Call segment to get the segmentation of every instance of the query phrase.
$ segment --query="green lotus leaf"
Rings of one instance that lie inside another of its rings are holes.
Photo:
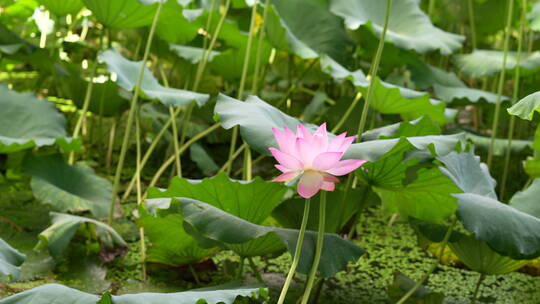
[[[20,270],[19,266],[26,260],[26,256],[14,248],[10,246],[7,242],[0,238],[0,282],[5,281],[17,280],[20,274]]]
[[[0,107],[3,111],[0,111],[0,153],[10,153],[35,147],[48,146],[58,144],[63,150],[77,150],[79,147],[79,142],[67,137],[65,129],[66,120],[62,114],[57,111],[54,104],[50,102],[37,99],[32,93],[19,93],[9,89],[4,85],[0,85]]]
[[[70,14],[76,14],[82,9],[84,5],[81,0],[39,0],[40,3],[45,6],[45,8],[57,16],[64,16]]]
[[[0,304],[48,304],[52,303],[75,304],[116,304],[189,304],[197,303],[218,304],[218,303],[231,304],[239,297],[250,297],[255,298],[267,293],[266,289],[260,285],[242,286],[237,283],[233,283],[207,288],[195,289],[182,292],[170,293],[149,293],[127,294],[112,297],[108,291],[101,298],[96,295],[87,293],[59,284],[46,284],[11,296],[4,299],[0,300]]]
[[[374,192],[378,194],[385,209],[392,212],[398,212],[405,216],[410,216],[427,221],[441,221],[454,213],[457,208],[457,201],[450,194],[459,191],[455,186],[452,181],[435,168],[424,167],[419,163],[419,159],[414,157],[414,153],[417,153],[415,146],[405,138],[401,138],[391,149],[376,161],[365,164],[361,169],[355,172],[361,182],[371,186]],[[438,202],[435,209],[433,203]]]
[[[539,30],[540,32],[540,3],[536,2],[533,6],[532,10],[531,10],[527,16],[528,19],[530,23],[529,22],[529,27],[533,30],[538,32]]]
[[[178,208],[170,205],[170,200],[167,200],[166,205],[154,210],[155,215],[153,215],[143,207],[139,208],[139,219],[137,219],[137,224],[144,228],[145,235],[150,243],[147,250],[147,261],[174,266],[179,266],[197,262],[212,254],[215,250],[204,249],[198,246],[197,242],[187,233],[183,230],[183,217],[176,211]]]
[[[537,200],[540,195],[540,178],[536,178],[526,190],[517,192],[510,200],[509,205],[523,212],[534,216],[540,219],[540,204],[531,203]]]
[[[206,50],[202,48],[195,47],[175,44],[169,44],[170,50],[180,57],[192,63],[192,64],[196,64],[202,59],[204,54]],[[217,51],[211,51],[208,58],[208,62],[211,62],[215,56],[221,53]]]
[[[190,146],[190,157],[192,161],[196,163],[198,168],[206,175],[210,175],[214,172],[217,172],[220,168],[212,158],[211,156],[202,145],[198,143],[194,143],[194,144]]]
[[[173,179],[167,190],[161,191],[156,188],[150,188],[148,198],[165,198],[184,197],[206,202],[246,221],[256,224],[261,224],[269,217],[271,213],[281,202],[287,188],[279,183],[268,182],[264,181],[258,177],[249,182],[234,181],[229,179],[226,174],[222,173],[213,177],[204,179],[200,181],[177,178]],[[255,256],[267,254],[284,249],[278,239],[269,237],[265,241],[257,240],[257,244],[250,243],[239,245],[227,246],[241,256]]]
[[[476,50],[469,54],[457,55],[454,56],[454,61],[461,72],[470,77],[479,78],[492,75],[501,71],[502,70],[503,58],[504,52],[492,50]],[[537,51],[533,52],[522,52],[520,59],[520,70],[522,75],[532,74],[540,69],[540,52]],[[511,71],[515,69],[517,64],[517,52],[510,51],[507,56],[506,69]]]
[[[185,11],[179,1],[173,1],[169,0],[164,4],[156,26],[156,35],[165,41],[171,43],[178,43],[182,44],[187,43],[196,37],[198,29],[203,27],[205,25],[198,20],[189,21],[184,15]],[[154,1],[152,2],[156,3],[159,1]]]
[[[241,244],[252,241],[270,234],[275,234],[293,255],[299,231],[297,230],[257,225],[230,214],[218,208],[200,201],[180,197],[181,212],[184,217],[186,230],[206,244]],[[325,234],[323,250],[318,270],[322,276],[329,277],[342,270],[350,263],[356,262],[365,251],[351,242],[345,240],[334,234]],[[317,233],[313,231],[306,231],[297,271],[304,274],[308,273],[311,267],[316,244]]]
[[[527,260],[515,260],[497,253],[484,243],[477,240],[472,236],[467,236],[455,242],[449,242],[448,245],[461,261],[471,269],[477,272],[489,275],[502,275],[516,270],[530,262]]]
[[[50,254],[55,258],[59,257],[68,246],[80,226],[84,224],[89,224],[93,226],[93,229],[91,229],[99,241],[102,248],[102,250],[110,250],[116,247],[127,247],[127,243],[122,238],[114,229],[104,223],[90,218],[84,217],[61,213],[51,212],[50,214],[52,218],[52,225],[50,226],[39,234],[39,241],[35,249],[43,249],[47,248]]]
[[[525,120],[532,120],[535,112],[540,112],[540,91],[531,94],[525,97],[511,107],[507,109],[508,113],[512,115],[515,115]]]
[[[200,107],[208,101],[209,95],[183,90],[172,88],[168,88],[161,85],[152,75],[149,69],[145,67],[142,81],[140,89],[144,96],[152,99],[156,99],[166,106],[186,106],[195,101]],[[128,91],[133,91],[137,83],[137,78],[142,62],[136,62],[125,59],[122,55],[115,51],[111,50],[103,51],[99,56],[99,60],[106,63],[109,70],[117,75],[117,82],[119,86]]]
[[[471,152],[462,153],[452,153],[439,159],[447,168],[439,168],[456,183],[464,193],[453,194],[458,200],[457,216],[467,230],[474,233],[476,239],[486,244],[500,255],[507,256],[517,260],[522,259],[530,259],[540,256],[540,218],[535,214],[528,213],[536,209],[537,199],[532,195],[517,194],[517,198],[512,198],[512,204],[508,205],[498,201],[493,188],[495,184],[487,170]],[[535,192],[534,187],[530,192]]]
[[[109,28],[114,29],[124,29],[141,27],[146,26],[151,24],[155,14],[157,6],[156,4],[150,6],[142,4],[136,0],[117,0],[113,1],[107,0],[82,0],[87,8],[91,10],[93,15],[100,23]]]
[[[475,145],[480,150],[484,151],[488,151],[490,147],[491,143],[491,137],[480,134],[470,131],[464,131],[465,137]],[[511,144],[510,148],[512,153],[518,153],[532,149],[532,143],[530,140],[514,139]],[[492,153],[496,156],[501,156],[505,154],[508,148],[508,140],[505,138],[495,138]]]
[[[415,0],[401,0],[392,2],[392,4],[386,37],[386,41],[392,42],[398,47],[409,50],[414,50],[419,53],[425,53],[430,51],[439,50],[443,54],[447,55],[460,48],[464,40],[464,37],[456,34],[446,32],[434,26],[427,15],[423,13],[419,6],[419,1]],[[365,25],[372,29],[376,34],[381,35],[383,28],[386,9],[386,1],[358,0],[332,0],[330,9],[333,13],[343,18],[347,27],[352,30],[357,30],[360,26]]]
[[[79,212],[90,211],[96,218],[103,218],[107,217],[110,206],[112,194],[112,186],[110,182],[104,178],[97,176],[91,168],[85,165],[80,164],[71,166],[65,162],[60,154],[44,156],[30,156],[25,159],[23,167],[24,172],[32,176],[31,185],[34,196],[43,203],[51,205],[54,210],[62,212]]]
[[[102,83],[93,83],[91,98],[88,107],[88,111],[97,115],[110,117],[119,115],[128,108],[129,104],[127,100],[119,94],[120,87],[114,82],[110,80]],[[69,92],[69,97],[79,109],[83,108],[88,82],[77,77],[71,77],[65,81],[66,86],[65,87],[66,91]]]
[[[340,19],[329,11],[325,1],[309,0],[272,0],[273,8],[269,13],[268,24],[266,28],[268,40],[277,48],[289,51],[304,59],[315,58],[321,55],[325,54],[333,58],[339,62],[348,62],[352,48],[352,44],[348,38]],[[310,12],[302,17],[304,18],[298,18],[298,12]]]

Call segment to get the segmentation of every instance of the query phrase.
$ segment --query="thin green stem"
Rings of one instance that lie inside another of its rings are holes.
[[[195,282],[199,285],[201,284],[200,280],[197,274],[197,273],[192,265],[193,264],[188,264],[188,267],[192,275],[195,280]]]
[[[169,109],[170,119],[172,122],[173,139],[173,143],[175,154],[175,161],[176,169],[178,176],[182,176],[182,169],[180,157],[178,151],[179,151],[178,132],[176,122],[176,117],[175,112],[172,106]]]
[[[296,271],[297,266],[300,258],[303,241],[305,232],[307,225],[309,214],[310,205],[311,199],[306,199],[304,209],[302,221],[297,241],[293,258],[292,263],[287,276],[283,287],[280,294],[277,304],[283,304],[284,302],[289,288]]]
[[[270,0],[265,0],[264,8],[263,13],[263,22],[259,30],[259,33],[257,47],[257,52],[255,64],[255,69],[253,74],[253,78],[251,91],[253,95],[256,95],[258,90],[259,75],[261,62],[261,57],[263,44],[264,40],[266,23],[267,19],[268,12],[268,8],[270,4]]]
[[[309,274],[308,279],[304,293],[302,299],[301,304],[307,304],[309,300],[310,296],[315,280],[322,253],[323,246],[324,240],[325,229],[326,211],[326,191],[320,191],[319,223],[315,255],[314,257],[312,266]]]
[[[224,22],[230,6],[231,0],[226,0],[223,12],[221,15],[214,33],[211,39],[208,49],[204,52],[203,57],[199,63],[197,68],[196,75],[193,87],[193,91],[197,91],[199,85],[207,63],[210,55],[214,47]]]
[[[264,284],[264,280],[261,275],[260,270],[259,272],[258,268],[254,262],[252,257],[247,257],[250,267],[252,270],[254,274],[259,282]]]
[[[219,123],[217,123],[202,131],[194,136],[184,144],[180,147],[179,152],[181,154],[187,150],[192,144],[219,128],[222,125]],[[165,161],[162,165],[157,171],[151,181],[149,187],[154,187],[157,182],[166,169],[174,162],[175,156],[173,155]]]
[[[244,270],[245,259],[247,258],[243,257],[240,257],[240,263],[237,274],[237,278],[238,280],[242,279]]]
[[[210,8],[209,9],[209,13],[205,29],[206,31],[210,31],[211,21],[212,23],[213,15],[214,11],[217,0],[211,0]],[[206,35],[204,36],[203,45],[203,49],[206,49],[208,45],[208,35]]]
[[[433,263],[430,269],[424,275],[420,280],[416,282],[416,284],[395,304],[402,304],[406,302],[422,285],[438,266],[442,258],[443,254],[451,235],[453,228],[457,221],[457,217],[453,217],[452,221],[446,232],[440,247],[439,254],[437,258]]]
[[[370,104],[373,97],[374,85],[376,78],[381,57],[384,46],[386,34],[388,26],[389,19],[392,6],[392,0],[387,0],[383,31],[382,31],[376,54],[372,63],[369,76],[371,77],[365,102],[362,111],[358,128],[357,132],[358,136],[357,140],[361,140],[362,133],[364,132],[365,125]]]
[[[267,156],[265,155],[260,155],[255,159],[253,160],[252,165],[253,166],[257,164],[261,161]],[[232,175],[237,176],[240,174],[245,170],[243,169],[245,168],[241,167]]]
[[[468,10],[469,19],[470,25],[471,43],[473,50],[477,50],[476,30],[475,25],[475,18],[473,4],[473,0],[467,0]]]
[[[231,140],[229,150],[229,154],[228,159],[232,159],[236,148],[236,144],[238,136],[238,126],[235,126],[232,131]],[[227,175],[229,175],[232,168],[232,162],[231,160],[229,168],[228,166],[226,170]]]
[[[145,49],[138,76],[137,81],[130,104],[130,108],[120,154],[116,170],[112,191],[112,195],[109,213],[108,222],[110,224],[112,223],[114,216],[114,212],[117,194],[120,183],[121,174],[123,169],[125,158],[127,152],[130,135],[139,94],[139,89],[141,85],[144,73],[146,62],[149,54],[157,23],[164,1],[160,1],[153,19]]]
[[[109,140],[107,149],[106,160],[106,168],[109,170],[111,166],[112,156],[116,135],[116,131],[118,123],[119,118],[114,116],[109,135]]]
[[[298,89],[303,92],[304,92],[313,96],[318,93],[315,91],[310,89],[303,86],[299,86]],[[325,98],[325,102],[329,104],[330,105],[335,105],[337,102],[331,98],[330,99],[327,95]]]
[[[475,289],[473,293],[473,295],[471,299],[471,304],[475,304],[477,301],[477,300],[481,285],[484,280],[486,276],[486,274],[485,273],[481,273],[479,278],[476,284]]]
[[[172,123],[172,119],[170,117],[155,137],[146,151],[142,158],[140,169],[141,171],[144,167],[157,146],[160,140],[164,135]],[[128,198],[131,193],[133,188],[135,184],[135,174],[131,180],[122,198],[123,201]],[[181,109],[176,109],[174,117],[177,117]]]
[[[501,104],[501,98],[503,93],[505,77],[506,73],[506,66],[508,54],[508,48],[511,29],[512,23],[512,15],[514,3],[514,0],[509,0],[508,3],[507,18],[506,23],[504,40],[503,49],[503,60],[500,75],[498,80],[497,94],[495,110],[492,127],[492,131],[490,143],[488,153],[487,160],[487,164],[488,168],[491,167],[492,162],[495,143],[499,121],[500,112]]]
[[[249,146],[245,141],[244,143],[245,147],[244,152],[244,166],[243,166],[245,169],[243,173],[243,180],[248,181],[252,180],[252,163],[251,150]]]
[[[136,182],[137,194],[137,205],[139,206],[143,203],[142,194],[141,180],[140,175],[141,147],[140,128],[139,114],[137,109],[135,120],[136,128],[136,162],[137,174],[136,178],[137,184]],[[144,227],[139,227],[140,245],[140,254],[142,266],[141,273],[141,280],[145,281],[147,277],[146,274],[146,266],[145,262],[146,258],[146,245],[145,240]]]
[[[361,98],[362,97],[362,93],[360,92],[358,92],[344,114],[339,121],[331,131],[333,133],[337,132],[342,126],[346,121]]]
[[[527,11],[527,0],[522,0],[522,7],[520,21],[520,26],[519,33],[517,38],[518,42],[518,47],[516,57],[516,64],[514,78],[514,83],[512,99],[512,105],[516,102],[518,98],[520,79],[520,65],[523,40],[523,36],[525,28]],[[512,144],[515,126],[515,116],[511,114],[510,120],[505,158],[499,198],[502,202],[504,199],[508,175],[510,158],[511,154],[511,146]]]
[[[231,167],[232,163],[240,154],[247,146],[247,144],[244,144],[238,148],[233,154],[232,157],[228,158],[228,159],[224,165],[219,169],[218,173],[224,172],[228,170]]]
[[[97,70],[98,62],[97,58],[101,49],[102,49],[104,34],[103,28],[100,32],[99,41],[99,45],[96,54],[95,60],[90,74],[90,78],[85,95],[83,106],[73,132],[73,138],[78,137],[88,110],[90,102],[92,96],[94,79]],[[69,155],[69,161],[68,159],[69,164],[73,165],[75,158],[75,154],[72,150]]]

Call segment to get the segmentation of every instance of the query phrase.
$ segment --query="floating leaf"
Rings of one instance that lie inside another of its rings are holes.
[[[72,150],[78,148],[78,142],[66,137],[65,125],[66,121],[63,115],[56,110],[54,104],[50,102],[37,99],[32,93],[19,93],[12,90],[8,89],[6,85],[0,85],[0,107],[3,111],[0,111],[0,153],[10,153],[31,148],[54,145],[55,143],[65,150]]]
[[[386,36],[386,40],[393,43],[399,47],[404,49],[417,51],[419,53],[424,53],[435,50],[440,50],[441,53],[447,55],[460,48],[464,40],[463,36],[458,35],[446,32],[434,26],[427,15],[423,13],[419,6],[419,1],[415,0],[400,0],[392,3]],[[346,26],[352,30],[357,30],[360,26],[365,25],[372,29],[376,34],[381,35],[383,28],[386,9],[386,1],[358,0],[335,0],[331,2],[331,11],[335,14],[344,18]]]
[[[507,109],[508,113],[512,115],[515,115],[525,120],[532,120],[535,112],[540,112],[540,91],[531,94],[525,97],[511,107]]]
[[[274,208],[281,203],[286,189],[282,184],[264,181],[258,177],[249,182],[243,182],[230,180],[223,172],[211,178],[207,178],[200,181],[192,181],[180,178],[174,178],[167,190],[163,191],[153,188],[149,190],[148,198],[165,198],[184,197],[206,202],[246,221],[256,224],[260,224],[269,217]],[[282,248],[278,241],[277,245],[275,239],[270,238],[266,241],[256,245],[250,244],[245,244],[245,246],[235,246],[230,248],[242,256],[253,256],[267,254],[274,252]],[[270,251],[260,250],[261,246]]]
[[[208,101],[209,95],[183,90],[165,87],[159,84],[157,80],[152,75],[149,69],[145,67],[143,77],[141,84],[141,92],[147,97],[151,99],[156,99],[166,106],[186,106],[195,101],[200,107]],[[99,60],[107,64],[109,71],[117,74],[117,82],[119,86],[128,91],[133,91],[136,85],[139,72],[142,62],[136,62],[125,59],[122,55],[115,51],[111,50],[103,51],[99,56]]]
[[[25,159],[23,168],[26,173],[32,176],[31,185],[34,196],[43,203],[51,205],[54,210],[62,212],[79,212],[90,211],[96,218],[103,218],[107,217],[110,206],[112,194],[112,186],[109,181],[96,175],[94,171],[89,167],[82,164],[71,166],[65,162],[60,154],[37,157],[31,156]]]
[[[116,0],[112,1],[108,0],[83,0],[83,1],[87,8],[91,10],[93,15],[100,23],[109,28],[114,29],[126,29],[146,26],[151,24],[156,11],[156,5],[149,6],[141,4],[138,0]]]
[[[454,61],[460,70],[462,72],[468,76],[478,78],[492,75],[502,70],[504,52],[492,50],[476,50],[469,54],[457,55],[454,56]],[[520,70],[522,75],[532,74],[540,68],[540,52],[536,51],[537,52],[522,52],[520,56]],[[507,53],[506,70],[515,70],[517,63],[517,53],[511,51]]]
[[[120,235],[111,227],[99,221],[89,218],[60,213],[52,212],[50,214],[52,218],[52,225],[39,234],[39,241],[35,249],[42,249],[47,248],[52,257],[59,257],[68,246],[78,229],[83,224],[91,224],[94,228],[93,230],[102,247],[102,250],[110,250],[117,246],[120,247],[127,247],[127,245]]]
[[[10,246],[7,242],[0,238],[0,282],[5,281],[10,281],[18,278],[20,274],[20,270],[19,266],[26,260],[26,256],[14,248]]]
[[[258,225],[251,223],[208,204],[195,200],[180,197],[181,211],[184,217],[186,229],[191,233],[210,242],[225,244],[242,244],[270,234],[275,234],[293,255],[299,231],[297,230]],[[337,272],[345,269],[348,264],[356,262],[365,251],[351,242],[342,239],[334,234],[325,234],[321,262],[318,269],[322,276],[328,277],[333,275]],[[306,231],[304,241],[302,245],[301,256],[297,271],[306,274],[310,271],[316,244],[317,233],[313,231]]]
[[[46,284],[11,296],[4,299],[0,300],[0,304],[48,304],[53,303],[76,304],[96,304],[96,302],[102,304],[161,304],[165,303],[186,304],[200,303],[215,304],[222,303],[227,304],[231,304],[239,297],[257,297],[267,293],[266,289],[260,285],[244,286],[233,283],[234,284],[221,285],[208,288],[196,289],[182,292],[172,293],[150,293],[128,294],[117,296],[112,296],[107,291],[100,300],[100,297],[58,284]]]
[[[70,14],[76,14],[82,9],[84,5],[81,0],[38,0],[43,5],[50,11],[57,16],[64,16]]]

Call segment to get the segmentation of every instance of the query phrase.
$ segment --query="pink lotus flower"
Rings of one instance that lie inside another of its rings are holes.
[[[279,149],[273,148],[269,148],[270,152],[279,163],[274,166],[283,173],[272,181],[283,182],[289,182],[302,175],[298,184],[298,193],[305,198],[309,198],[317,194],[319,190],[332,191],[335,189],[335,183],[340,181],[336,176],[343,176],[353,171],[366,162],[365,160],[357,160],[353,159],[345,160],[340,160],[343,155],[353,142],[355,138],[354,136],[347,137],[345,132],[329,140],[326,129],[326,123],[323,123],[313,135],[301,124],[298,125],[296,134],[287,127],[285,127],[283,132],[275,128],[271,128],[279,146]]]

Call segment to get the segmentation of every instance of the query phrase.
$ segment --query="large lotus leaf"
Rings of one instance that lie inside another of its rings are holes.
[[[197,242],[188,234],[183,230],[183,217],[177,212],[172,212],[168,209],[157,209],[155,217],[143,208],[139,208],[140,217],[137,221],[138,225],[144,228],[145,234],[150,243],[147,250],[147,261],[169,265],[178,266],[197,262],[213,253],[213,250],[204,249],[198,246]]]
[[[107,291],[101,299],[96,295],[83,292],[63,285],[55,284],[46,284],[11,296],[4,299],[0,300],[0,304],[48,304],[52,303],[73,304],[95,304],[97,303],[110,304],[186,304],[201,303],[216,304],[220,303],[231,304],[239,297],[257,297],[261,294],[266,294],[263,287],[258,285],[246,286],[242,286],[238,284],[230,284],[217,286],[174,293],[150,293],[128,294],[117,296],[111,296]]]
[[[412,121],[406,122],[400,122],[369,130],[362,134],[362,139],[366,141],[374,140],[382,138],[386,139],[389,138],[399,138],[403,136],[410,137],[416,136],[439,135],[441,134],[441,129],[438,125],[433,123],[429,117],[425,116],[418,119]]]
[[[424,53],[435,50],[440,50],[441,53],[447,55],[460,48],[464,40],[463,36],[458,35],[446,32],[434,26],[427,15],[420,9],[418,0],[402,0],[398,1],[393,1],[392,4],[386,37],[386,41],[389,41],[401,48],[409,50],[414,50],[420,53]],[[336,14],[344,18],[346,26],[351,30],[355,30],[364,25],[369,26],[376,34],[381,35],[383,28],[386,9],[386,1],[356,0],[331,0],[331,11]]]
[[[301,58],[315,58],[321,55],[325,54],[340,62],[346,62],[350,57],[350,53],[352,49],[352,45],[344,29],[340,18],[332,14],[329,10],[325,1],[315,0],[273,0],[272,2],[275,9],[269,13],[269,26],[266,28],[269,41],[279,48],[290,50]],[[303,18],[298,18],[298,12],[309,12],[309,14],[304,14]],[[289,42],[284,44],[284,38]]]
[[[486,76],[490,76],[502,70],[504,52],[492,50],[476,50],[469,54],[455,55],[453,60],[460,70],[462,72],[468,76],[478,78]],[[520,70],[522,75],[532,74],[540,68],[540,52],[537,51],[533,52],[522,52],[520,59]],[[517,63],[517,52],[510,51],[507,56],[506,67],[507,70],[515,70]]]
[[[163,6],[156,28],[156,35],[162,39],[170,43],[186,43],[192,40],[196,37],[198,29],[203,27],[203,24],[197,20],[190,22],[183,14],[184,10],[178,1],[168,0]]]
[[[202,61],[203,56],[206,51],[205,49],[201,48],[183,45],[175,44],[170,44],[169,46],[170,50],[176,54],[180,57],[192,63],[193,64],[197,64],[201,59]],[[221,53],[217,51],[211,51],[208,58],[208,62],[211,62],[215,56]]]
[[[156,11],[156,5],[144,5],[136,0],[116,0],[112,1],[108,0],[83,0],[83,1],[87,8],[91,10],[94,17],[105,26],[112,29],[126,29],[146,26],[151,24]]]
[[[257,225],[244,220],[208,204],[195,200],[184,198],[180,198],[181,209],[187,230],[199,239],[204,238],[206,243],[211,242],[225,244],[242,244],[269,234],[275,234],[293,255],[299,231],[297,230]],[[342,270],[350,263],[356,262],[365,251],[351,242],[345,240],[334,234],[325,234],[323,250],[318,270],[322,276],[329,277]],[[316,245],[317,233],[313,231],[306,231],[297,271],[304,274],[308,273],[311,267]]]
[[[156,188],[150,188],[148,198],[164,198],[185,197],[206,202],[229,213],[242,219],[256,224],[260,224],[269,217],[272,211],[281,203],[286,187],[279,183],[268,182],[264,181],[258,177],[249,182],[234,181],[229,179],[223,172],[211,178],[206,178],[201,181],[178,178],[174,178],[167,190],[161,191]],[[253,256],[267,254],[280,250],[282,247],[276,238],[269,238],[264,241],[257,240],[257,244],[250,243],[239,246],[229,247],[242,256]],[[261,250],[260,248],[266,249],[270,251]]]
[[[445,168],[441,167],[439,169],[447,176],[453,180],[456,185],[466,193],[472,193],[492,198],[497,200],[497,196],[494,189],[496,185],[496,181],[490,176],[489,171],[486,165],[480,162],[480,157],[474,155],[472,150],[464,153],[452,152],[444,156],[438,157],[438,160],[442,162],[445,166]]]
[[[435,84],[433,87],[436,96],[442,100],[447,102],[466,101],[475,103],[481,101],[479,100],[484,100],[489,103],[494,104],[497,102],[497,95],[493,93],[483,90],[465,87],[451,87]],[[502,96],[500,101],[507,101],[510,99],[506,96]]]
[[[539,201],[532,195],[519,194],[512,202],[521,208],[518,209],[511,205],[507,205],[498,201],[493,189],[495,185],[487,170],[471,152],[463,152],[458,154],[451,154],[445,157],[439,157],[439,160],[445,164],[446,168],[439,168],[449,176],[464,193],[453,194],[458,200],[458,207],[457,214],[460,221],[467,230],[474,233],[477,240],[485,243],[499,254],[517,259],[527,259],[534,258],[540,255],[540,219],[534,214],[528,214],[535,209],[534,205]]]
[[[415,148],[406,138],[401,138],[393,148],[376,161],[364,165],[362,170],[356,170],[357,177],[364,183],[372,186],[374,192],[378,194],[384,207],[391,212],[398,212],[406,216],[410,216],[427,221],[441,221],[453,213],[457,207],[457,202],[450,194],[458,191],[452,181],[443,175],[436,168],[422,167],[415,155]]]
[[[535,112],[540,112],[540,91],[531,94],[525,97],[511,107],[507,109],[508,113],[512,115],[516,115],[522,119],[528,120],[532,120]]]
[[[465,130],[464,133],[467,140],[472,142],[480,150],[487,151],[490,149],[491,141],[491,137]],[[519,153],[525,151],[530,150],[532,146],[532,142],[529,140],[514,139],[511,144],[510,149],[512,153]],[[494,143],[493,150],[493,155],[498,156],[504,155],[508,148],[508,140],[505,138],[495,138]]]
[[[273,127],[281,129],[286,126],[295,131],[297,124],[301,123],[313,133],[317,126],[309,124],[303,122],[282,112],[278,109],[255,96],[248,97],[245,102],[220,94],[217,99],[215,110],[223,127],[229,129],[237,125],[240,125],[240,132],[244,140],[254,149],[263,154],[270,155],[268,148],[277,146],[274,136],[271,130]],[[386,139],[384,140],[376,140],[353,144],[343,157],[346,159],[354,158],[375,161],[391,149],[400,139]],[[444,155],[455,149],[457,143],[465,141],[464,134],[457,134],[453,135],[429,136],[419,136],[407,138],[416,149],[428,151],[428,146],[433,144],[438,155]],[[330,138],[335,135],[329,133]]]
[[[89,218],[67,214],[52,212],[50,214],[52,218],[52,225],[50,226],[39,234],[39,241],[35,249],[42,249],[47,248],[52,257],[59,257],[65,249],[66,249],[80,226],[84,224],[91,224],[94,232],[101,245],[103,250],[111,249],[115,247],[127,247],[126,243],[118,233],[114,229],[102,222]]]
[[[128,101],[120,95],[118,84],[110,80],[102,83],[93,83],[91,98],[88,107],[88,111],[101,116],[116,116],[121,114],[129,105]],[[81,109],[83,106],[87,88],[88,86],[88,82],[78,77],[71,77],[63,82],[67,85],[64,88],[69,92],[69,96],[77,107]]]
[[[459,206],[457,214],[466,229],[474,233],[477,239],[488,244],[494,250],[503,255],[511,257],[515,259],[531,259],[540,256],[540,218],[531,215],[491,198],[471,193],[454,194],[458,200]],[[532,201],[523,202],[523,204],[537,204],[539,200],[535,199]]]
[[[56,143],[65,150],[78,149],[78,142],[66,137],[65,125],[66,121],[63,115],[58,112],[53,103],[43,100],[39,100],[30,93],[19,93],[9,89],[4,85],[0,85],[0,129],[0,153],[10,153],[35,147],[48,146]]]
[[[81,10],[84,5],[81,0],[39,0],[40,3],[45,6],[45,8],[57,16],[64,16],[70,14],[76,14]]]
[[[383,114],[400,114],[405,119],[411,120],[424,115],[429,115],[433,120],[442,124],[447,121],[445,114],[445,104],[439,101],[430,99],[428,92],[421,92],[401,87],[382,81],[376,77],[374,85],[373,97],[371,105],[374,109]],[[322,57],[320,61],[322,71],[330,75],[335,79],[339,81],[349,80],[366,96],[370,82],[361,70],[350,71],[335,61],[328,57]]]
[[[85,165],[80,164],[71,166],[65,162],[60,154],[41,156],[40,157],[32,156],[26,158],[23,166],[24,172],[32,176],[31,185],[34,196],[43,203],[51,205],[54,210],[62,212],[79,212],[90,211],[96,218],[103,218],[107,217],[111,201],[112,193],[112,187],[110,182],[104,178],[97,176],[91,168]]]
[[[200,107],[208,101],[209,95],[183,90],[172,88],[168,88],[161,85],[152,75],[149,69],[145,67],[140,89],[144,96],[152,99],[156,99],[166,106],[186,106],[195,101]],[[136,62],[125,59],[122,55],[115,51],[111,50],[103,51],[99,56],[99,60],[107,64],[109,71],[117,74],[117,82],[119,86],[128,91],[133,91],[137,83],[138,74],[141,67],[142,62]]]
[[[399,114],[405,119],[410,120],[415,119],[424,115],[428,115],[434,121],[443,124],[447,121],[445,114],[445,103],[430,99],[429,94],[395,86],[387,83],[383,83],[379,78],[375,78],[373,89],[373,98],[370,105],[376,110],[383,114]],[[366,97],[368,88],[360,87],[360,92],[361,90]]]
[[[20,270],[19,266],[26,260],[26,256],[14,248],[10,246],[7,242],[0,238],[0,282],[5,281],[9,281],[18,278],[20,274]]]
[[[512,206],[522,212],[529,214],[538,218],[540,218],[540,203],[531,203],[537,201],[538,202],[540,195],[540,178],[536,178],[526,190],[518,192],[512,197],[509,203]]]
[[[527,260],[515,260],[497,253],[484,243],[477,240],[472,236],[467,236],[455,242],[449,242],[448,245],[461,261],[471,269],[477,272],[489,275],[500,275],[514,271],[530,262]]]

